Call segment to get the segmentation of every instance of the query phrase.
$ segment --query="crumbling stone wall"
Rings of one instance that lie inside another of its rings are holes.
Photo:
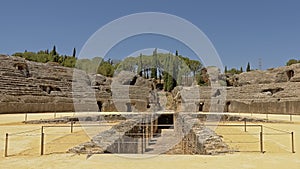
[[[177,135],[177,137],[182,137],[182,141],[181,141],[167,152],[167,154],[193,154],[210,155],[224,153],[228,153],[230,150],[227,144],[223,141],[222,136],[217,135],[213,130],[204,125],[202,120],[197,115],[177,113],[176,116],[176,120],[174,125],[175,127],[175,132]]]
[[[149,105],[151,98],[150,92],[155,90],[152,85],[152,81],[146,80],[140,77],[131,74],[130,76],[125,75],[114,78],[108,78],[98,74],[94,75],[89,75],[80,70],[60,66],[56,64],[48,63],[45,64],[28,61],[22,58],[0,55],[0,113],[47,112],[67,112],[78,111],[100,111],[97,102],[102,102],[102,111],[128,111],[127,104],[131,105],[131,111],[146,111],[152,106]],[[136,84],[130,84],[130,81],[136,77]],[[112,82],[117,82],[115,86],[112,88]],[[74,81],[73,75],[77,75]],[[152,104],[153,107],[157,104]],[[117,104],[122,106],[117,106]]]
[[[126,136],[126,133],[137,132],[134,130],[138,130],[134,127],[138,124],[138,118],[132,118],[125,121],[124,121],[119,124],[112,126],[112,128],[102,132],[93,137],[90,142],[83,143],[68,150],[68,152],[74,153],[85,154],[92,154],[113,153],[136,153],[138,152],[139,142],[138,143],[139,137],[137,137],[131,136],[133,137]],[[130,141],[130,144],[126,143]]]
[[[294,64],[294,65],[271,69],[264,71],[259,70],[247,72],[233,76],[228,79],[233,86],[228,86],[218,91],[219,87],[212,88],[211,86],[205,87],[201,86],[183,87],[178,86],[176,90],[173,91],[174,100],[176,104],[177,111],[192,111],[188,109],[191,109],[195,111],[214,112],[219,112],[226,111],[224,112],[257,113],[282,114],[300,114],[300,80],[300,64]],[[194,95],[188,95],[186,98],[187,93],[194,93]],[[223,94],[226,97],[222,97]]]

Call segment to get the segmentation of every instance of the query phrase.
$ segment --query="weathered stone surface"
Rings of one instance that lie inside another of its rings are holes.
[[[267,71],[255,70],[249,72],[245,72],[235,76],[237,83],[236,85],[239,86],[253,84],[260,84],[279,83],[292,81],[290,82],[299,82],[300,77],[299,72],[300,74],[300,64],[292,64],[294,65],[268,69]]]
[[[155,90],[152,86],[152,82],[139,77],[127,72],[113,78],[107,78],[101,75],[89,75],[80,70],[60,66],[54,63],[49,63],[45,64],[41,63],[31,62],[19,57],[13,57],[2,55],[0,57],[0,113],[31,112],[42,112],[87,111],[99,111],[99,103],[103,104],[101,111],[147,111],[149,108],[149,100],[154,98],[148,92]],[[119,82],[117,87],[113,87],[112,82]],[[138,86],[131,82],[138,79]],[[157,106],[157,103],[151,106]]]
[[[139,122],[139,117],[141,116],[135,116],[135,118],[131,118],[125,121],[123,121],[109,129],[102,132],[93,137],[90,142],[83,143],[68,150],[68,152],[72,153],[89,154],[100,154],[105,152],[112,153],[118,153],[118,151],[122,151],[122,153],[138,153],[138,139],[131,137],[126,136],[125,133],[128,132],[134,128]],[[120,147],[122,147],[122,150],[120,150]],[[127,144],[131,142],[133,143],[129,144]]]
[[[29,112],[45,112],[68,111],[75,111],[74,104],[77,111],[99,111],[98,101],[102,106],[101,111],[150,111],[158,110],[159,105],[158,96],[156,92],[155,85],[151,80],[146,80],[130,72],[121,71],[115,78],[109,78],[99,75],[88,75],[84,72],[79,70],[59,66],[56,64],[50,63],[44,64],[27,61],[22,58],[0,55],[0,113]],[[197,86],[187,87],[176,87],[172,92],[169,106],[179,111],[216,111],[266,113],[289,114],[300,114],[300,64],[296,64],[289,66],[276,68],[265,71],[260,70],[247,72],[238,75],[230,76],[227,80],[227,84],[233,85],[226,88]],[[77,75],[76,81],[73,81],[73,74]],[[215,82],[218,74],[214,74]]]
[[[261,70],[246,72],[238,75],[230,76],[227,80],[227,84],[232,85],[225,88],[220,86],[208,87],[197,86],[176,88],[173,92],[173,97],[176,104],[176,110],[185,112],[186,111],[207,111],[218,112],[222,111],[229,112],[252,113],[261,113],[284,114],[300,114],[300,85],[299,81],[300,73],[300,64],[297,64],[289,66],[277,68],[264,71],[259,71]]]
[[[182,114],[180,113],[176,115],[177,119],[175,123],[175,132],[179,134],[178,137],[182,137],[182,141],[181,141],[167,152],[167,154],[192,154],[213,155],[222,153],[226,153],[231,152],[227,144],[223,141],[222,136],[217,135],[213,130],[204,125],[202,120],[189,114]]]

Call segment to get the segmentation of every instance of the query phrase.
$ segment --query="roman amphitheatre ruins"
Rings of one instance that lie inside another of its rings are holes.
[[[99,74],[87,74],[81,70],[63,67],[52,63],[41,63],[31,62],[19,57],[0,55],[0,131],[1,136],[0,159],[0,166],[7,168],[27,168],[32,165],[38,168],[67,168],[76,163],[73,168],[92,167],[98,166],[98,162],[102,160],[104,166],[113,166],[118,169],[128,165],[127,168],[157,166],[171,167],[171,163],[176,164],[178,168],[198,166],[206,167],[243,168],[274,168],[274,164],[279,167],[300,168],[300,159],[298,154],[300,146],[298,137],[300,121],[300,64],[270,69],[265,71],[257,70],[226,77],[227,86],[178,86],[168,94],[158,89],[155,81],[143,78],[130,72],[122,72],[114,78],[105,77]],[[211,74],[210,81],[218,81],[219,73]],[[144,161],[140,163],[134,161],[136,157],[140,158]]]

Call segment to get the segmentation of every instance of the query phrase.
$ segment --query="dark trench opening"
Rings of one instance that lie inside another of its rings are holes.
[[[158,124],[160,125],[164,125],[162,126],[158,126],[158,129],[168,129],[172,127],[173,127],[174,121],[174,115],[172,114],[163,114],[159,116],[158,119]]]
[[[102,112],[102,108],[103,104],[101,101],[97,101],[98,108],[98,112]]]
[[[288,77],[288,81],[289,80],[294,76],[294,71],[292,70],[290,70],[286,72]]]

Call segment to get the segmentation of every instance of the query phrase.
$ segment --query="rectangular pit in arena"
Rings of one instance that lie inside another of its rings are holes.
[[[105,153],[126,154],[201,154],[205,155],[210,154],[215,154],[229,152],[228,146],[223,142],[222,137],[217,135],[214,131],[203,125],[203,118],[198,115],[185,114],[183,113],[163,112],[165,113],[157,113],[153,114],[147,113],[140,114],[136,113],[135,114],[129,113],[120,115],[126,119],[108,129],[93,136],[90,142],[83,143],[68,150],[69,153],[90,154],[101,154]],[[101,122],[96,122],[100,125],[101,125]]]

